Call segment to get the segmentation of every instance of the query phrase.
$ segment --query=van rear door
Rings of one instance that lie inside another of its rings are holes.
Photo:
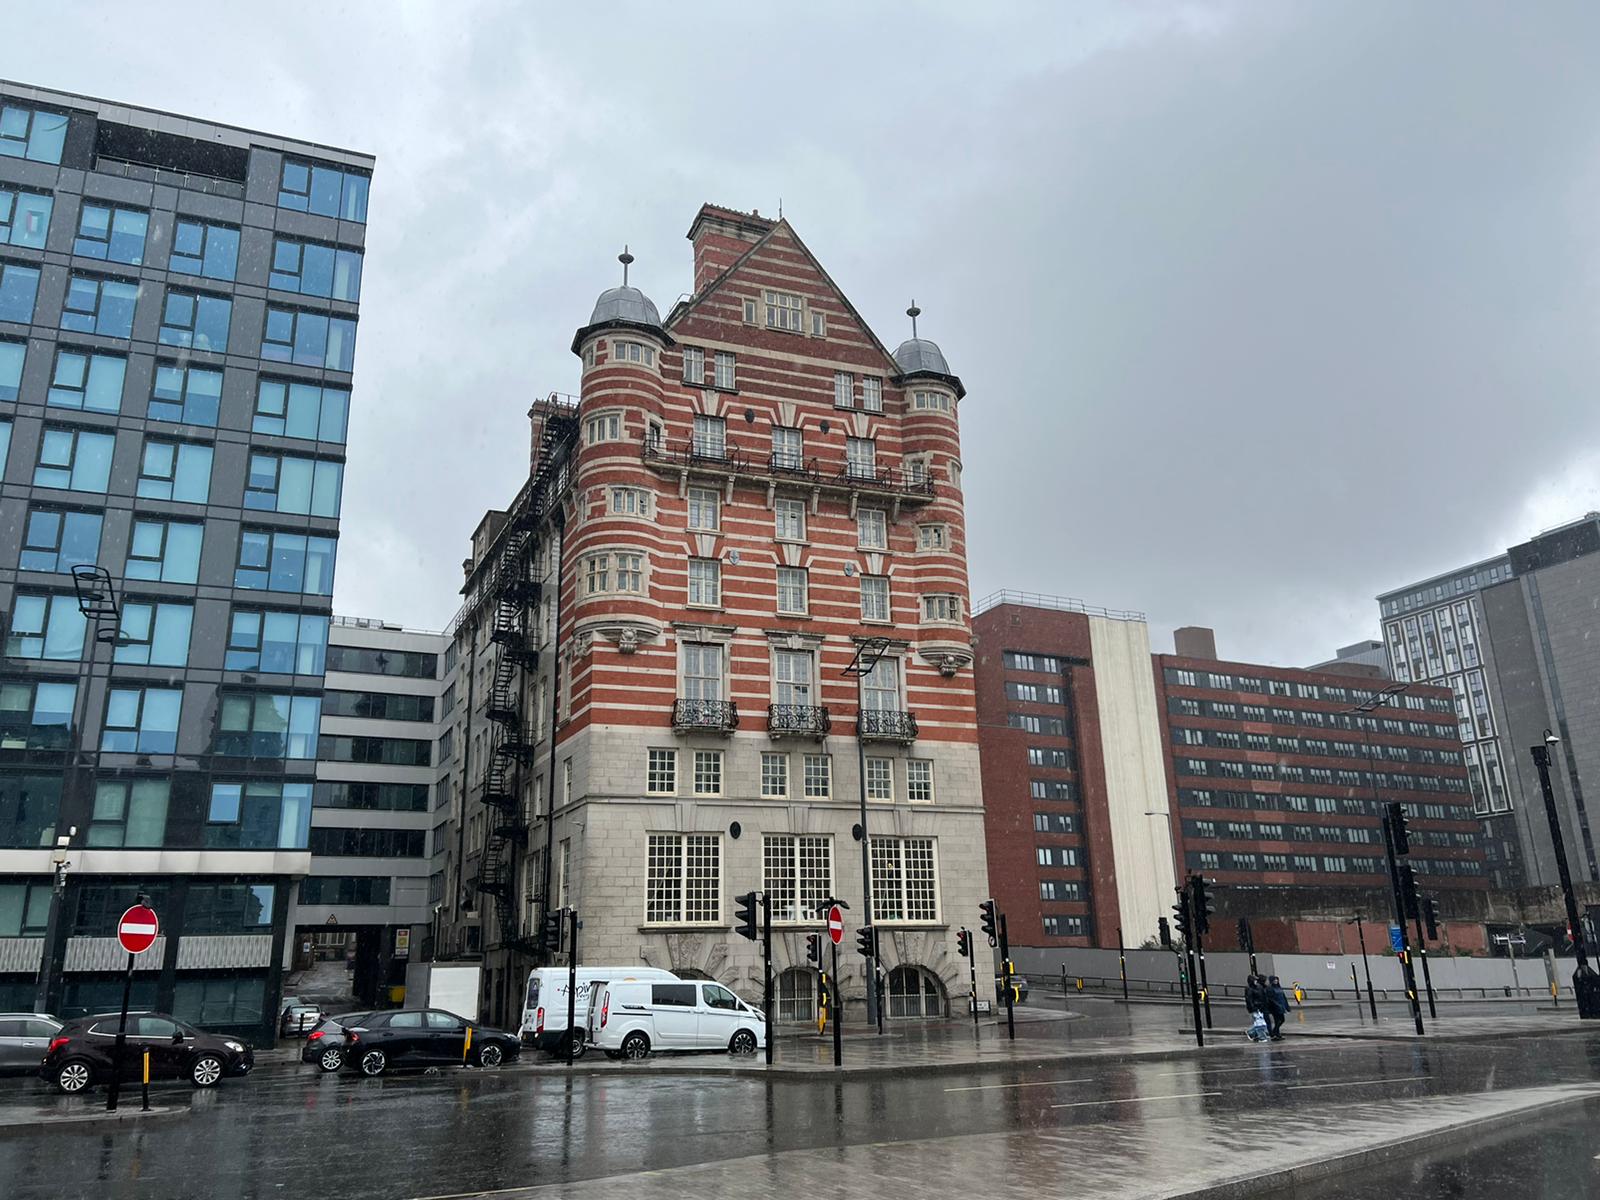
[[[609,982],[600,978],[590,981],[588,988],[586,1010],[579,1014],[587,1041],[593,1044],[598,1034],[602,994]]]

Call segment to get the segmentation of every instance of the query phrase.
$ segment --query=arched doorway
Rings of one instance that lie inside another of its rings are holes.
[[[791,968],[782,972],[776,981],[777,1003],[775,1018],[779,1023],[814,1023],[817,1017],[816,1000],[816,972],[809,969]]]
[[[947,1007],[944,987],[938,977],[926,969],[916,965],[900,965],[890,971],[888,978],[888,1016],[892,1019],[925,1019],[944,1017]]]
[[[691,967],[673,967],[672,972],[681,980],[696,980],[715,981],[713,976],[700,969]]]

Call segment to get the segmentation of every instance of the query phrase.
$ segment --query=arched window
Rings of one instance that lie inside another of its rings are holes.
[[[931,972],[919,966],[904,965],[894,968],[888,975],[888,1017],[893,1018],[920,1019],[944,1017],[946,1010],[945,992],[941,981]]]
[[[713,976],[700,969],[687,967],[673,967],[673,974],[683,980],[696,980],[715,981]]]
[[[816,973],[810,969],[792,968],[781,973],[777,980],[777,997],[776,1020],[782,1023],[805,1023],[814,1022],[817,1016],[816,1003]]]

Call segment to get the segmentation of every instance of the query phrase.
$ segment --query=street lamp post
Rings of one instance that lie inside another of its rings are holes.
[[[853,657],[842,673],[855,679],[857,687],[856,735],[858,755],[859,813],[864,922],[871,926],[873,919],[873,910],[870,852],[867,817],[867,790],[865,744],[862,721],[865,710],[865,678],[874,670],[889,648],[889,638],[879,636],[860,639]],[[866,990],[868,1023],[875,1025],[880,1036],[884,1031],[883,1013],[878,990],[880,967],[878,938],[872,938],[872,953],[867,963],[868,977]]]
[[[1572,940],[1577,964],[1574,974],[1574,986],[1580,1017],[1600,1018],[1600,976],[1588,965],[1583,928],[1580,920],[1550,776],[1551,749],[1561,741],[1551,730],[1545,729],[1542,743],[1530,748],[1530,753],[1537,768]]]

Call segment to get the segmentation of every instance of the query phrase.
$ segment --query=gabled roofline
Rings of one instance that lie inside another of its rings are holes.
[[[670,329],[691,310],[710,298],[755,252],[765,246],[779,229],[786,230],[810,263],[839,298],[848,312],[865,332],[891,369],[888,374],[898,374],[898,364],[872,328],[785,218],[780,218],[771,224],[762,237],[725,269],[700,293],[676,303],[663,324]],[[708,205],[703,207],[690,231],[690,237],[709,207],[718,216],[767,224],[767,218],[757,218]]]

